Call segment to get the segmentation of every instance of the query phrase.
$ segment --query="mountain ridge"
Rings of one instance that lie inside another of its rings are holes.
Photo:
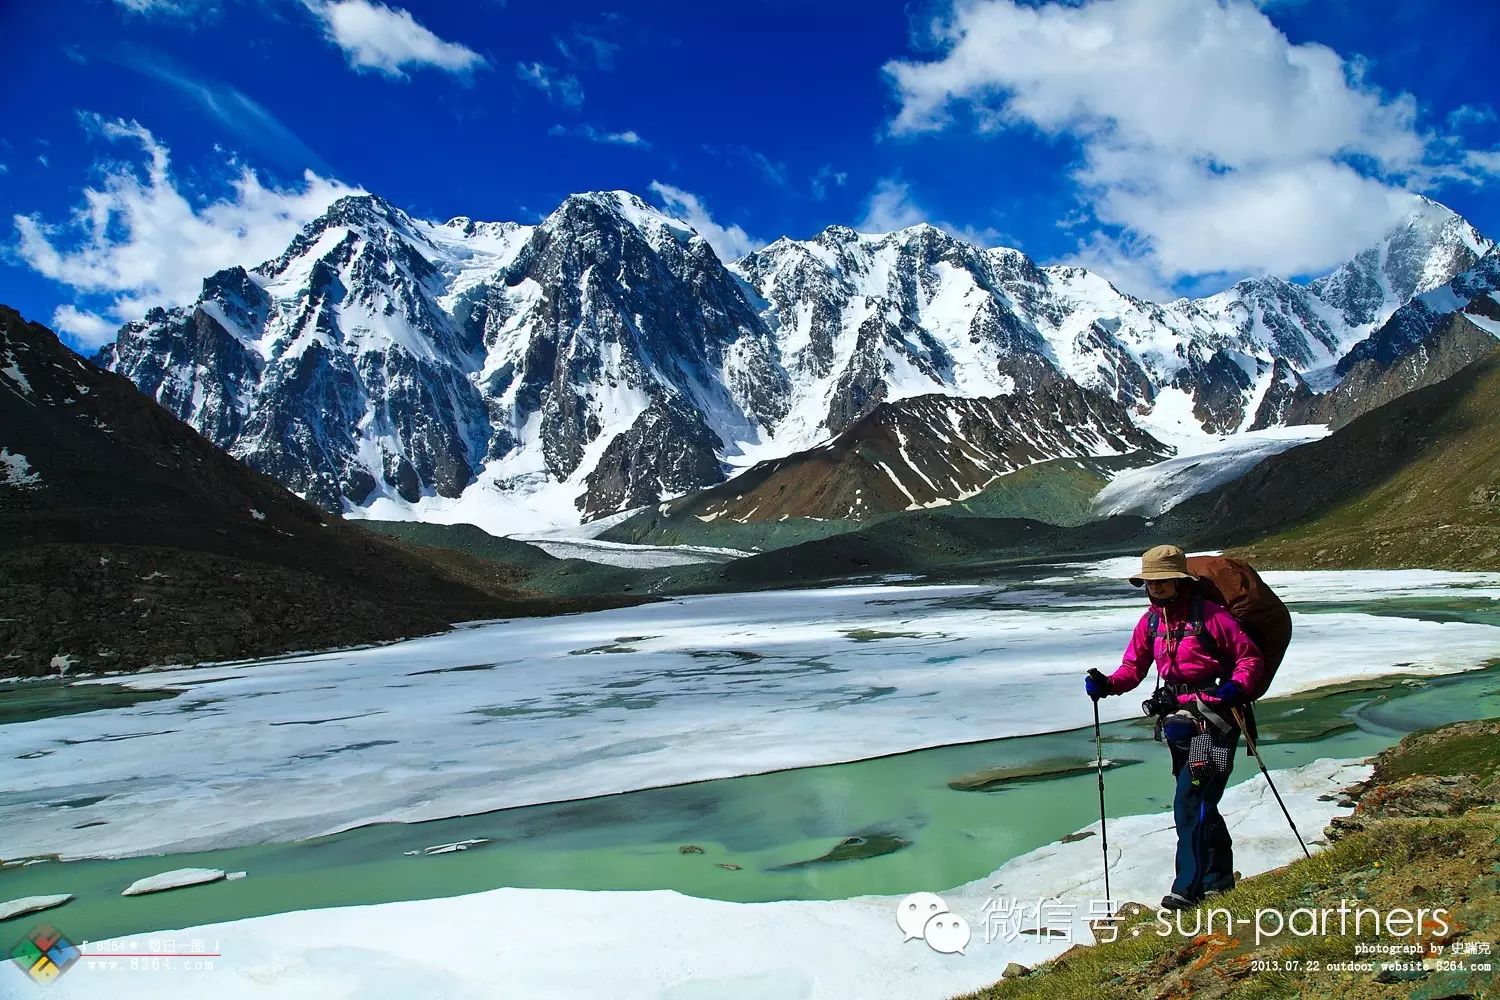
[[[1083,268],[1038,265],[1016,249],[974,247],[928,224],[871,236],[833,225],[806,242],[783,238],[726,266],[700,233],[626,191],[573,194],[538,224],[420,221],[373,194],[342,197],[273,260],[210,275],[197,302],[128,323],[98,357],[219,445],[326,509],[381,516],[470,521],[496,533],[589,519],[715,486],[763,460],[785,458],[828,441],[882,404],[928,395],[994,400],[1030,394],[1060,378],[1112,399],[1138,431],[1158,435],[1225,433],[1252,425],[1279,376],[1333,366],[1409,288],[1421,292],[1494,246],[1448,209],[1423,200],[1385,242],[1324,277],[1325,302],[1306,286],[1271,278],[1250,278],[1213,297],[1162,304],[1136,299]],[[1075,441],[1032,459],[1078,454]],[[941,452],[941,440],[925,440],[916,449]]]

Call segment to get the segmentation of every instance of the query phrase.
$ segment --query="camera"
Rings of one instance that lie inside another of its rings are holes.
[[[1143,714],[1149,716],[1165,716],[1177,710],[1179,706],[1175,695],[1164,689],[1159,689],[1153,692],[1152,696],[1142,703]]]

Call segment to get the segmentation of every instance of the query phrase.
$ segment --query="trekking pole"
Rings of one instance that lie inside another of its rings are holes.
[[[1099,716],[1098,699],[1094,698],[1093,703],[1098,785],[1101,820],[1101,841],[1104,864],[1104,878],[1106,905],[1112,905],[1109,881],[1109,865],[1105,809],[1102,746]]]
[[[1239,725],[1241,731],[1245,736],[1248,748],[1257,761],[1261,771],[1265,778],[1285,816],[1305,855],[1310,858],[1310,853],[1279,793],[1276,789],[1262,758],[1259,754],[1254,741],[1250,736],[1240,709],[1236,706],[1231,709],[1232,714]],[[1102,773],[1101,775],[1101,795],[1102,793]]]

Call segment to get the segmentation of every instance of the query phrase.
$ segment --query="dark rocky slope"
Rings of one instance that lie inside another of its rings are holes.
[[[521,570],[504,563],[423,550],[374,535],[308,504],[272,480],[243,466],[137,390],[128,379],[98,369],[66,349],[51,331],[0,306],[0,608],[0,674],[40,674],[68,662],[74,671],[128,669],[155,664],[258,656],[291,650],[372,642],[440,630],[458,620],[566,611],[635,600],[631,598],[544,599],[521,586]]]

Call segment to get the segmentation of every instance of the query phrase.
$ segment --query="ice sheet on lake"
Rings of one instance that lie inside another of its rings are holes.
[[[211,971],[149,976],[82,972],[61,978],[48,992],[56,1000],[110,995],[115,1000],[168,1000],[199,996],[210,981],[215,1000],[319,1000],[331,996],[442,996],[450,1000],[485,1000],[500,995],[595,1000],[604,988],[613,1000],[716,1000],[722,998],[822,1000],[899,995],[904,1000],[938,1000],[989,985],[1012,960],[1030,966],[1093,939],[1086,926],[1094,900],[1103,900],[1099,837],[1045,846],[1006,864],[990,876],[951,890],[933,886],[953,913],[966,919],[974,935],[964,954],[940,955],[919,939],[906,941],[894,918],[900,897],[869,896],[837,901],[792,901],[746,904],[696,898],[668,890],[603,892],[504,888],[459,897],[296,912],[164,932],[152,936],[218,941],[224,955]],[[1111,887],[1116,901],[1135,900],[1154,907],[1171,882],[1174,833],[1170,814],[1128,816],[1110,821]],[[1249,876],[1301,857],[1300,849],[1260,777],[1228,789],[1221,806],[1234,840],[1236,868]],[[1274,781],[1302,830],[1319,830],[1344,809],[1318,799],[1370,774],[1370,767],[1359,762],[1322,759],[1295,769],[1273,771]],[[1020,934],[1040,921],[1017,913],[996,919],[1004,906],[1035,906],[1044,897],[1057,899],[1041,926],[1068,930],[1072,938]],[[443,927],[441,949],[418,929]]]
[[[226,873],[221,869],[198,868],[179,868],[137,880],[120,893],[126,896],[135,896],[218,881],[226,878]]]
[[[1142,609],[1139,594],[1122,581],[1131,560],[1073,566],[1071,587],[869,586],[693,597],[651,605],[550,618],[509,620],[381,647],[239,665],[164,671],[128,678],[132,686],[178,688],[181,696],[127,707],[0,726],[0,760],[6,761],[7,788],[0,796],[0,857],[126,855],[299,839],[383,819],[410,821],[805,765],[831,763],[938,745],[1081,727],[1093,721],[1079,678],[1089,666],[1113,667]],[[1473,668],[1500,653],[1500,631],[1488,626],[1352,614],[1297,615],[1295,641],[1275,684],[1277,692],[1389,671],[1442,672]],[[1500,574],[1345,573],[1270,575],[1278,589],[1293,600],[1388,592],[1500,597]],[[1136,715],[1139,698],[1103,700],[1105,720]],[[56,804],[95,797],[102,801],[59,809]]]
[[[0,920],[7,920],[15,917],[56,907],[68,902],[75,897],[69,893],[47,895],[37,895],[0,902]]]

